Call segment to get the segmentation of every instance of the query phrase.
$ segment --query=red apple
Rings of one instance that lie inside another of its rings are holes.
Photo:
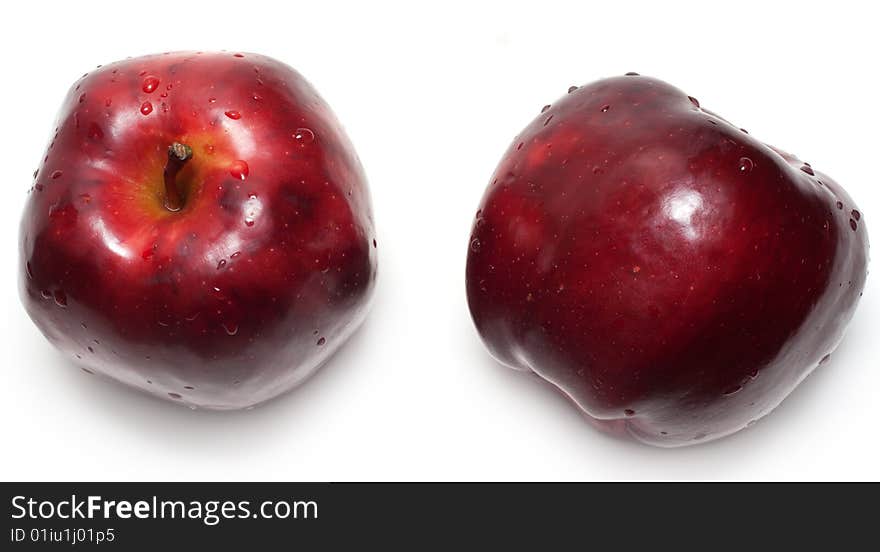
[[[188,52],[146,56],[103,66],[77,81],[65,99],[56,128],[29,195],[21,227],[21,296],[27,311],[45,337],[88,372],[107,376],[155,395],[194,407],[237,409],[263,402],[300,384],[338,348],[363,320],[374,285],[376,258],[373,223],[365,176],[351,144],[326,103],[301,75],[276,60],[256,54]]]
[[[859,300],[866,278],[868,242],[863,216],[847,193],[830,178],[792,156],[764,144],[699,105],[696,99],[659,80],[631,74],[572,89],[529,124],[506,152],[476,214],[467,260],[467,293],[473,320],[489,351],[502,363],[537,374],[572,399],[600,427],[656,446],[677,446],[714,439],[740,430],[776,407],[838,344]]]

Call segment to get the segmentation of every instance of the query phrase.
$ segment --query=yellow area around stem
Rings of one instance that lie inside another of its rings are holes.
[[[181,217],[196,210],[203,199],[206,183],[210,179],[210,175],[228,171],[235,159],[226,145],[218,142],[216,133],[197,133],[157,139],[168,145],[162,145],[155,154],[146,156],[139,164],[138,172],[144,180],[138,182],[131,182],[136,202],[145,215],[162,218],[169,217]],[[166,189],[164,179],[164,170],[168,161],[167,148],[176,141],[192,148],[192,156],[181,169],[177,176],[177,183],[183,197],[183,207],[178,211],[170,211],[165,207]]]
[[[110,248],[133,261],[138,261],[154,247],[160,233],[165,241],[174,241],[180,234],[191,231],[191,215],[212,204],[217,197],[217,190],[211,190],[208,186],[219,186],[223,176],[228,174],[235,159],[232,148],[216,133],[205,132],[170,136],[159,134],[147,138],[136,157],[124,160],[116,158],[114,163],[94,163],[91,169],[104,173],[104,185],[93,199],[101,202],[104,212],[112,223],[109,227],[104,223],[95,228],[97,239],[112,242]],[[170,211],[165,206],[164,170],[168,159],[168,147],[176,141],[189,146],[194,153],[177,175],[177,181],[184,195],[184,205],[178,212]]]

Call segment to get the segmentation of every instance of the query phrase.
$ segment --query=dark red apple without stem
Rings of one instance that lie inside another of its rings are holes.
[[[866,279],[868,241],[863,217],[848,194],[833,180],[792,156],[764,144],[699,105],[696,99],[659,80],[630,74],[577,88],[541,112],[507,150],[480,205],[472,231],[466,271],[469,306],[478,331],[494,357],[512,367],[533,372],[568,395],[600,428],[658,446],[679,446],[718,438],[742,429],[774,408],[836,348],[857,304]]]
[[[28,314],[47,338],[88,372],[104,375],[153,394],[194,407],[234,409],[256,405],[294,387],[316,370],[363,321],[374,285],[376,258],[373,223],[367,186],[359,160],[335,116],[310,84],[292,68],[257,54],[191,52],[147,56],[103,66],[77,81],[65,100],[55,131],[28,198],[21,227],[21,295]]]

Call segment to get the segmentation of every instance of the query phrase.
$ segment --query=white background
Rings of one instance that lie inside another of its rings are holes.
[[[878,136],[877,14],[843,1],[781,5],[769,2],[681,3],[443,2],[431,7],[417,3],[246,2],[94,3],[80,0],[48,6],[33,2],[8,2],[3,11],[0,147],[6,200],[2,202],[0,297],[3,360],[0,375],[0,479],[29,480],[338,480],[880,479],[877,338],[880,309],[877,277],[872,277],[840,350],[775,411],[752,428],[714,443],[676,450],[655,449],[602,436],[586,424],[576,409],[548,386],[494,363],[480,343],[466,308],[463,272],[471,220],[491,172],[514,135],[570,85],[634,71],[668,80],[756,137],[794,153],[836,178],[858,202],[870,231],[880,228]],[[17,296],[17,233],[22,204],[69,83],[97,65],[130,56],[179,49],[220,49],[265,53],[295,66],[317,87],[347,128],[369,176],[379,237],[380,276],[374,306],[365,326],[318,375],[296,391],[253,411],[233,413],[194,412],[85,375],[53,350],[28,319]]]

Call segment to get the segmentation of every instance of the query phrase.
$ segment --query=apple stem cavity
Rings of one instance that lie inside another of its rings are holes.
[[[192,149],[187,145],[175,142],[168,149],[168,161],[164,170],[165,196],[165,207],[170,211],[175,212],[180,210],[183,206],[183,199],[176,181],[178,173],[192,156]]]

